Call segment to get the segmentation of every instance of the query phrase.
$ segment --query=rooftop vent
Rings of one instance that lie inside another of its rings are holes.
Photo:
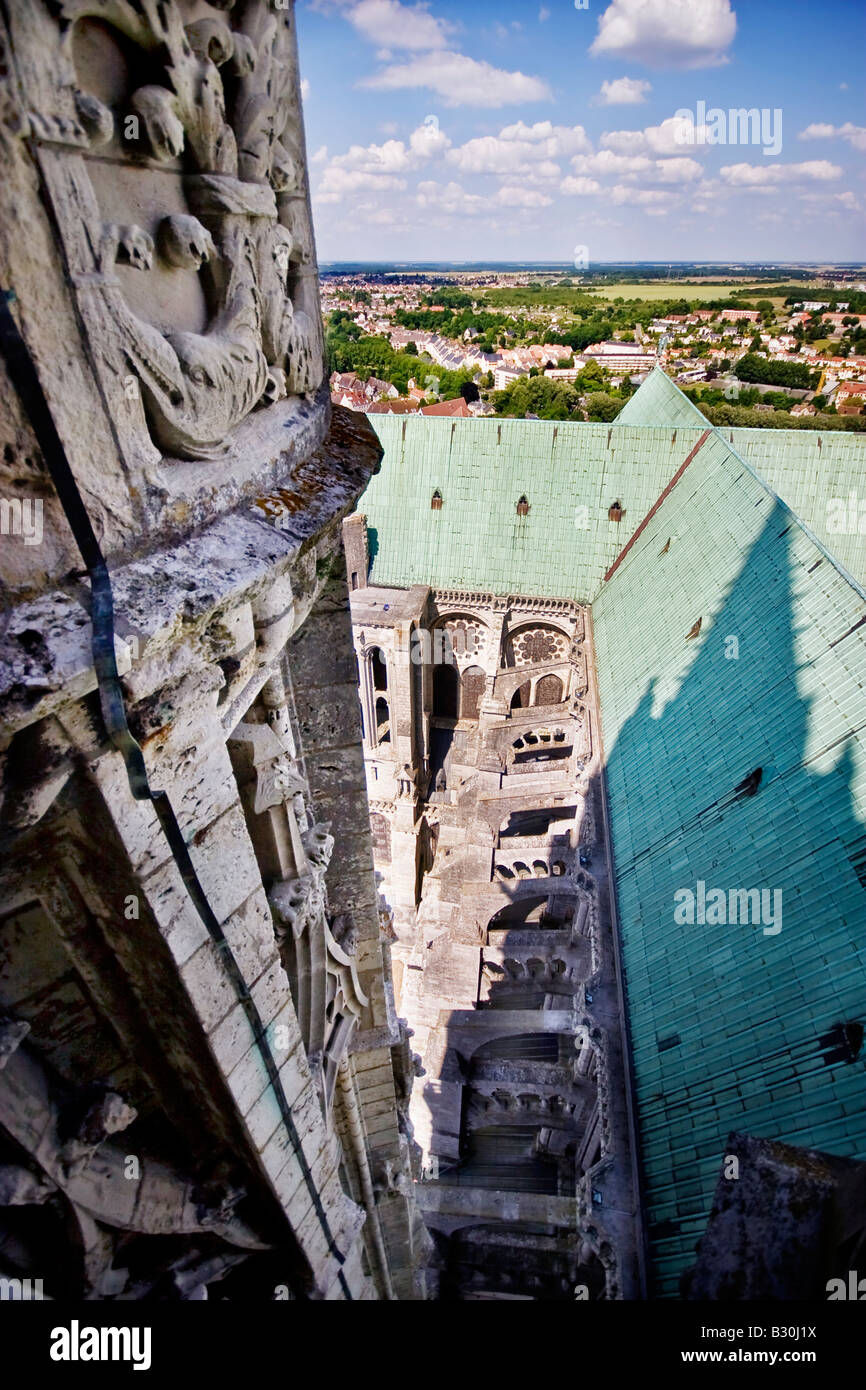
[[[671,541],[669,537],[662,549],[659,553],[660,556],[665,554],[669,552]]]
[[[526,495],[521,495],[521,496],[516,505],[516,511],[519,516],[527,516],[530,508]]]
[[[830,1031],[819,1038],[823,1061],[825,1066],[841,1063],[851,1063],[857,1060],[861,1052],[864,1038],[864,1025],[857,1021],[848,1021],[834,1026]]]
[[[739,798],[755,796],[760,786],[763,774],[763,767],[757,767],[735,787],[734,791]]]
[[[430,506],[432,510],[441,510],[443,505],[443,499],[440,492],[437,488],[432,495]]]
[[[699,635],[702,624],[702,617],[699,618],[686,635],[686,640],[693,640]]]
[[[625,513],[624,508],[618,499],[609,507],[608,516],[611,521],[620,522]]]

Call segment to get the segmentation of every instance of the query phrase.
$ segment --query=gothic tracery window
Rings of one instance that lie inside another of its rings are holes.
[[[569,649],[569,638],[555,628],[539,625],[521,629],[512,635],[509,643],[514,665],[533,665],[567,660]]]

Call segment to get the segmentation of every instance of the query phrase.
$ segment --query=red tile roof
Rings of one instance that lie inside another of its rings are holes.
[[[451,417],[470,418],[470,413],[466,403],[462,396],[448,401],[441,401],[429,406],[423,407],[420,412],[423,415],[447,416]]]

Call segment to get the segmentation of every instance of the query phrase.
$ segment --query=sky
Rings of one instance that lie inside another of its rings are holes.
[[[610,260],[864,261],[866,194],[866,4],[859,0],[587,0],[580,9],[574,0],[298,0],[296,12],[317,248],[320,261],[556,261],[588,266]],[[746,131],[729,113],[741,108],[763,113]]]

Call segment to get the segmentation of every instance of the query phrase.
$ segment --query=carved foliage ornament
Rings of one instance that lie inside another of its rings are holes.
[[[291,10],[259,0],[238,4],[165,0],[27,0],[33,49],[42,44],[40,75],[29,82],[29,128],[53,152],[41,160],[86,310],[90,335],[117,371],[138,380],[150,437],[166,455],[196,460],[216,458],[227,448],[227,436],[258,405],[317,390],[323,374],[321,333],[314,287],[312,239],[303,175],[303,141]],[[154,279],[131,289],[113,269],[118,262]],[[54,60],[44,52],[45,39],[54,39]],[[146,313],[152,285],[153,315]],[[104,170],[118,166],[109,183]],[[186,297],[187,311],[174,310]]]

